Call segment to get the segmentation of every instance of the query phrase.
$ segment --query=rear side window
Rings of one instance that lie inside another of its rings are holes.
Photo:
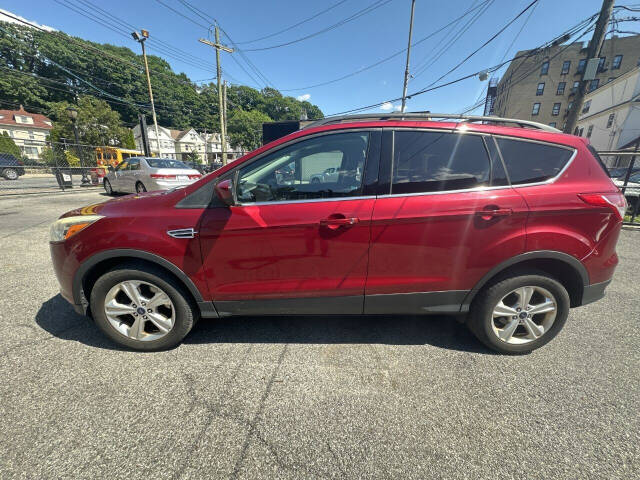
[[[392,181],[392,194],[399,194],[446,191],[467,189],[489,185],[491,180],[491,164],[481,137],[476,135],[455,134],[446,132],[412,131],[396,131],[394,141],[394,161]]]
[[[572,150],[543,144],[502,138],[496,138],[512,184],[523,184],[541,182],[555,177],[565,166],[573,154]]]

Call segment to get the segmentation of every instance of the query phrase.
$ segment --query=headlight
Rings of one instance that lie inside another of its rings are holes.
[[[80,231],[103,217],[99,215],[85,215],[81,216],[73,216],[60,219],[53,223],[50,228],[50,242],[58,242],[66,240]]]

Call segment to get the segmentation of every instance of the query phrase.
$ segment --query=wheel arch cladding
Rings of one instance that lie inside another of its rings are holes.
[[[98,253],[83,262],[74,276],[73,287],[74,303],[83,304],[87,302],[90,297],[92,286],[102,273],[118,265],[131,262],[135,262],[141,265],[147,265],[161,270],[183,286],[195,304],[203,302],[202,295],[187,275],[174,264],[163,258],[148,252],[126,249],[117,249]]]
[[[534,251],[515,256],[496,266],[483,276],[466,297],[461,307],[461,311],[467,311],[477,294],[484,286],[500,280],[516,271],[534,271],[543,272],[559,281],[567,290],[569,294],[571,307],[581,306],[585,286],[590,285],[588,272],[579,260],[563,252],[551,251]]]

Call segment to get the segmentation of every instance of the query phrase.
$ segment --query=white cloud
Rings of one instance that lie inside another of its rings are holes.
[[[307,93],[308,94],[304,94],[297,97],[297,100],[302,101],[308,101],[311,97],[311,95]]]
[[[9,14],[25,22],[30,25],[38,27],[50,32],[56,31],[55,29],[46,25],[39,24],[36,22],[30,21],[26,19],[7,10],[0,9],[0,21],[16,24],[23,25],[25,24],[5,14]]]
[[[384,102],[380,107],[381,110],[386,111],[400,111],[401,109],[401,105],[394,105],[393,103],[389,102]]]

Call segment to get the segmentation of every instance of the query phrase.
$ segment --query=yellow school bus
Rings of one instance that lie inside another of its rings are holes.
[[[137,150],[114,147],[98,147],[95,149],[97,164],[99,166],[111,166],[115,167],[124,160],[136,156],[144,156],[143,152]]]

